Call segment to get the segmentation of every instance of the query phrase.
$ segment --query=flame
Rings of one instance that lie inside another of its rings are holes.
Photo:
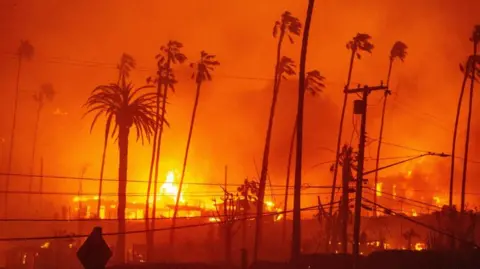
[[[279,221],[283,219],[285,217],[286,213],[282,213],[283,210],[279,208],[277,208],[276,211],[279,214],[275,217],[274,221]]]
[[[221,221],[220,218],[216,217],[210,217],[209,220],[209,222],[220,222]]]
[[[414,248],[415,248],[416,251],[421,251],[425,249],[425,244],[423,243],[416,243]]]
[[[415,209],[412,209],[412,215],[413,217],[417,217],[418,215]]]
[[[382,182],[378,182],[376,186],[376,195],[379,197],[383,196],[382,195],[382,190],[383,184]]]
[[[393,194],[392,192],[394,201],[396,198],[396,194],[397,196],[396,191],[396,187],[397,187],[395,183],[393,186]]]
[[[437,206],[440,206],[441,204],[441,200],[439,196],[435,196],[434,195],[433,200]]]
[[[43,249],[49,248],[50,244],[50,242],[46,241],[48,242],[46,242],[39,247]]]
[[[160,194],[166,195],[171,197],[174,201],[176,201],[178,193],[178,187],[174,184],[175,176],[173,171],[169,171],[166,176],[166,180],[162,186],[160,188]],[[180,192],[180,202],[183,203],[185,202],[183,198],[183,196]]]
[[[273,211],[275,205],[274,202],[270,201],[265,201],[264,203],[266,206],[268,211]]]
[[[412,173],[412,170],[408,170],[407,175],[408,178],[411,177]]]

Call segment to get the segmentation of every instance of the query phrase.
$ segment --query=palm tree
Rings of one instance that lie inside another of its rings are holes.
[[[467,129],[465,146],[463,166],[461,197],[461,213],[465,212],[465,195],[468,158],[469,147],[470,135],[471,121],[473,98],[473,94],[475,81],[477,58],[477,53],[478,45],[480,42],[480,25],[476,25],[471,38],[470,39],[473,44],[473,50],[471,74],[471,78],[470,91],[468,112],[467,125]]]
[[[361,59],[361,52],[366,52],[371,53],[374,47],[374,46],[371,42],[371,36],[367,34],[362,33],[358,33],[346,46],[351,52],[350,62],[348,74],[347,81],[345,88],[348,89],[350,85],[353,68],[354,60],[356,56],[357,59]],[[338,136],[336,150],[336,156],[340,156],[339,155],[341,142],[342,138],[343,124],[348,97],[348,95],[345,91],[344,96]],[[336,181],[338,170],[338,157],[337,157],[336,164],[334,168],[332,187],[331,191],[330,204],[333,204],[334,200],[336,185]],[[332,206],[329,210],[329,215],[332,216]],[[329,239],[326,243],[328,244]]]
[[[94,122],[104,114],[107,118],[107,124],[115,123],[111,136],[117,138],[119,150],[118,201],[117,211],[118,219],[118,237],[116,247],[116,257],[119,262],[125,262],[125,218],[127,179],[128,157],[128,148],[130,128],[132,127],[136,128],[137,140],[144,142],[145,138],[149,141],[153,134],[156,124],[155,110],[156,94],[149,92],[145,92],[145,90],[152,87],[147,85],[135,89],[133,85],[130,81],[129,83],[101,85],[94,89],[84,106],[88,109],[86,114],[95,113]]]
[[[254,260],[256,259],[260,245],[262,223],[262,219],[264,207],[264,200],[266,184],[268,169],[268,161],[270,146],[271,134],[273,127],[273,121],[275,113],[275,109],[278,95],[278,91],[280,87],[281,80],[287,78],[287,76],[292,76],[296,74],[295,69],[295,64],[293,60],[289,57],[283,56],[280,61],[278,65],[278,69],[277,74],[278,81],[276,81],[276,89],[275,89],[271,107],[270,114],[267,131],[267,135],[265,144],[264,153],[260,178],[259,187],[259,191],[257,207],[257,214],[255,235],[254,256]]]
[[[468,57],[467,61],[465,65],[460,64],[460,69],[464,76],[462,84],[459,98],[457,108],[455,122],[454,127],[452,147],[451,161],[450,174],[449,197],[449,207],[452,208],[453,206],[453,185],[454,181],[455,159],[456,141],[459,121],[461,108],[462,103],[466,85],[468,79],[471,75],[472,63],[472,57]]]
[[[302,26],[300,20],[292,15],[290,11],[285,11],[281,16],[280,20],[275,22],[273,29],[273,36],[274,38],[278,37],[274,75],[273,93],[267,130],[262,161],[262,166],[260,176],[257,209],[257,216],[255,237],[254,260],[256,259],[261,236],[261,219],[263,212],[264,199],[268,170],[268,166],[270,146],[271,136],[273,126],[273,122],[281,77],[282,63],[281,52],[283,43],[285,36],[288,37],[289,41],[293,44],[293,36],[299,36],[301,31]]]
[[[30,169],[30,174],[33,175],[34,169],[36,149],[39,125],[41,112],[43,108],[46,101],[52,101],[55,95],[55,92],[52,85],[47,83],[42,85],[41,86],[38,92],[36,92],[33,96],[34,101],[37,103],[37,112],[35,124],[34,135],[31,160]],[[33,178],[31,175],[29,182],[29,192],[32,192]],[[31,202],[31,196],[29,196],[28,201]]]
[[[194,69],[192,76],[195,80],[196,86],[196,92],[194,104],[191,119],[186,148],[183,164],[182,171],[177,194],[175,204],[174,212],[172,220],[172,229],[170,233],[170,243],[173,247],[174,243],[174,235],[175,231],[176,219],[178,212],[178,208],[186,169],[189,151],[196,115],[197,109],[199,102],[200,92],[203,82],[212,80],[211,74],[214,70],[214,68],[220,64],[216,59],[216,56],[208,53],[204,51],[200,51],[200,58],[198,62],[190,64],[190,67]]]
[[[110,132],[110,128],[112,123],[112,118],[107,118],[106,126],[104,136],[104,142],[101,163],[99,183],[98,197],[97,206],[97,217],[100,218],[100,212],[102,197],[103,180],[105,163],[108,140]],[[118,85],[126,85],[126,79],[129,78],[130,71],[136,67],[136,63],[133,57],[129,55],[124,53],[121,57],[120,62],[117,68],[119,71],[119,76],[117,82]],[[91,129],[90,127],[90,132],[93,130],[94,124],[96,122],[92,122]]]
[[[32,59],[34,54],[34,48],[28,40],[21,40],[20,45],[17,51],[18,63],[17,75],[16,84],[16,88],[14,100],[14,108],[12,126],[10,140],[9,156],[8,161],[7,175],[5,183],[4,210],[4,217],[7,217],[8,207],[8,195],[10,179],[10,175],[12,166],[14,145],[15,134],[17,117],[19,88],[21,74],[22,64],[24,59],[28,61]]]
[[[153,82],[157,86],[156,112],[156,122],[150,167],[146,198],[145,219],[147,242],[147,258],[149,259],[153,258],[153,253],[154,239],[153,232],[149,232],[149,226],[148,221],[149,211],[150,195],[152,183],[152,176],[154,170],[154,183],[151,226],[152,230],[155,230],[156,218],[156,207],[158,186],[158,172],[160,156],[161,141],[163,133],[165,121],[161,120],[165,118],[166,112],[167,98],[169,89],[174,91],[174,86],[177,82],[171,67],[172,64],[180,64],[187,60],[185,55],[179,51],[183,48],[183,44],[177,41],[169,41],[166,46],[162,46],[160,49],[160,53],[156,55],[157,65],[157,73],[156,77],[148,79],[147,82]],[[163,94],[161,91],[163,85]],[[163,96],[161,100],[159,98]]]
[[[300,59],[299,82],[298,96],[297,117],[297,142],[296,161],[295,170],[294,193],[293,225],[291,257],[294,263],[298,263],[300,257],[301,239],[301,199],[300,195],[302,180],[302,161],[303,139],[303,131],[304,99],[306,87],[305,86],[306,79],[305,78],[305,70],[307,58],[307,53],[309,34],[315,0],[309,0],[308,5],[302,42]]]
[[[314,96],[322,92],[325,86],[323,82],[325,79],[318,70],[311,70],[313,71],[307,72],[305,84],[306,92]],[[284,212],[287,212],[288,202],[289,188],[291,169],[291,164],[293,157],[294,142],[296,135],[297,119],[294,123],[293,132],[291,137],[288,158],[287,170],[285,191],[284,206]],[[283,230],[283,242],[286,237],[286,213],[284,213]]]
[[[390,78],[394,60],[397,59],[401,60],[403,62],[407,54],[406,50],[408,48],[406,44],[398,40],[393,46],[390,53],[389,62],[389,68],[387,78],[387,89],[389,86]],[[385,91],[384,96],[381,121],[379,138],[377,150],[377,154],[375,172],[375,179],[374,181],[375,187],[375,191],[378,182],[378,174],[379,162],[382,140],[383,136],[383,132],[385,113],[387,98],[390,93],[389,89]],[[373,212],[374,216],[377,216],[376,206],[377,200],[377,191],[374,192],[374,197]]]

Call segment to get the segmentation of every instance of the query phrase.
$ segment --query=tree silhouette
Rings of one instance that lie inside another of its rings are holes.
[[[49,102],[52,101],[55,95],[55,92],[52,85],[48,83],[41,85],[40,89],[33,96],[34,101],[37,103],[37,112],[36,116],[34,133],[32,151],[30,167],[30,174],[33,175],[34,171],[35,161],[36,148],[38,133],[40,118],[41,113],[44,106],[45,102]],[[32,190],[33,182],[33,177],[31,176],[29,180],[29,192],[33,191]],[[29,204],[31,200],[31,196],[29,196],[28,200]]]
[[[461,192],[461,213],[465,212],[465,198],[466,182],[468,163],[468,158],[470,137],[471,121],[473,101],[474,86],[475,82],[475,78],[477,59],[477,53],[478,45],[480,42],[480,25],[476,25],[472,34],[470,40],[473,44],[473,49],[471,69],[471,77],[469,101],[468,109],[467,128],[466,135],[464,156],[463,165],[462,183]],[[454,153],[451,154],[454,155]]]
[[[152,136],[155,129],[155,103],[157,97],[155,93],[146,92],[145,90],[152,87],[147,85],[135,89],[133,85],[131,82],[128,83],[101,85],[94,89],[84,106],[87,108],[86,114],[94,113],[93,126],[99,117],[105,115],[107,119],[106,124],[114,124],[111,134],[118,142],[119,151],[118,190],[118,205],[117,209],[118,221],[118,231],[119,233],[116,246],[116,257],[119,262],[125,262],[125,219],[126,199],[129,137],[130,128],[134,127],[136,131],[137,141],[139,140],[143,143],[146,138],[148,142]]]
[[[256,260],[261,238],[262,220],[263,208],[266,184],[268,172],[268,167],[271,136],[276,105],[279,90],[279,86],[282,75],[282,67],[284,69],[289,62],[285,57],[281,57],[282,46],[285,36],[293,43],[293,36],[299,36],[301,31],[302,25],[298,18],[294,17],[289,11],[285,11],[281,16],[280,20],[275,22],[273,29],[273,37],[276,38],[278,36],[276,55],[276,60],[274,72],[274,78],[273,93],[268,124],[267,129],[263,155],[262,160],[262,164],[259,182],[259,189],[258,196],[259,200],[257,204],[257,215],[255,235],[254,254],[252,259]]]
[[[345,88],[348,89],[350,85],[353,68],[354,60],[356,56],[357,59],[361,59],[361,52],[371,53],[374,47],[374,46],[371,42],[371,36],[367,34],[362,33],[358,33],[352,40],[347,43],[346,48],[351,51],[351,54],[347,82]],[[345,91],[344,97],[341,116],[339,128],[339,133],[337,141],[336,152],[336,156],[339,156],[340,148],[341,143],[342,139],[343,123],[348,99],[348,95]],[[330,201],[331,205],[334,201],[335,192],[336,186],[336,179],[338,171],[338,165],[335,165],[334,170]],[[329,216],[332,212],[332,206],[329,210]],[[329,239],[326,243],[328,244]]]
[[[100,218],[100,211],[102,198],[103,180],[106,155],[111,124],[112,124],[111,119],[107,119],[107,122],[105,126],[104,141],[102,156],[101,163],[100,174],[98,195],[97,208],[97,217]],[[126,83],[126,79],[129,78],[130,71],[135,68],[136,64],[132,56],[124,53],[121,57],[120,62],[117,66],[119,73],[117,84],[124,86]],[[93,123],[91,126],[90,133],[93,129]]]
[[[455,122],[454,127],[452,147],[451,162],[450,173],[449,196],[449,206],[452,207],[453,205],[453,185],[454,181],[455,159],[456,143],[458,127],[463,97],[465,90],[466,84],[469,78],[471,79],[472,70],[473,66],[473,56],[469,56],[465,64],[460,64],[460,70],[464,75],[461,87],[457,108]]]
[[[177,41],[169,41],[165,46],[160,47],[160,53],[156,55],[157,65],[157,73],[155,77],[147,79],[147,82],[156,84],[157,91],[156,106],[156,122],[149,174],[146,199],[145,218],[145,222],[147,241],[147,259],[151,260],[154,256],[152,251],[154,246],[154,236],[153,232],[149,232],[150,228],[148,223],[150,196],[152,181],[153,170],[154,172],[153,180],[154,182],[151,227],[153,231],[155,229],[156,219],[156,208],[158,185],[158,175],[160,159],[160,153],[162,138],[164,127],[164,123],[161,119],[165,118],[167,101],[169,90],[174,91],[174,86],[177,82],[172,68],[172,64],[181,64],[187,60],[186,56],[180,51],[183,47],[183,44]]]
[[[313,96],[315,96],[322,92],[325,87],[324,83],[325,77],[322,76],[318,70],[314,70],[307,72],[305,82],[305,91]],[[285,191],[284,206],[284,212],[287,212],[289,191],[290,184],[291,166],[293,155],[294,143],[296,135],[297,125],[297,120],[295,119],[292,136],[291,137],[288,158],[286,181]],[[286,237],[286,213],[284,213],[283,226],[283,242]]]
[[[14,101],[14,107],[12,125],[10,140],[9,155],[7,167],[7,174],[5,182],[5,190],[6,192],[4,198],[4,217],[7,217],[8,211],[8,194],[10,182],[10,175],[12,166],[14,146],[15,135],[17,118],[19,90],[22,66],[23,61],[26,60],[28,61],[32,59],[34,55],[34,48],[28,40],[21,40],[20,45],[17,50],[16,55],[18,59],[18,67],[17,72],[16,87]]]
[[[240,194],[242,198],[240,203],[243,215],[242,226],[242,246],[245,250],[246,247],[247,227],[247,215],[250,208],[250,202],[253,202],[255,205],[258,201],[258,182],[251,180],[245,179],[243,184],[236,189]]]
[[[291,258],[294,264],[298,264],[300,258],[301,248],[301,193],[302,178],[303,136],[303,132],[304,98],[306,89],[305,84],[306,77],[305,72],[307,57],[307,52],[310,26],[313,14],[313,11],[315,0],[309,0],[305,22],[305,28],[303,34],[300,57],[299,76],[298,96],[297,115],[297,140],[296,147],[297,145],[295,168],[294,194],[293,213],[293,228],[292,237]]]
[[[387,78],[387,89],[384,93],[384,97],[382,110],[382,114],[380,128],[379,139],[377,149],[377,154],[375,170],[375,178],[374,183],[376,188],[378,181],[378,175],[379,161],[382,142],[383,136],[383,130],[384,126],[385,112],[387,101],[388,96],[390,93],[390,89],[388,89],[393,65],[396,58],[403,62],[407,54],[407,45],[401,41],[397,41],[393,46],[390,53],[389,62],[389,68]],[[374,194],[374,198],[373,211],[374,216],[377,216],[376,206],[377,200],[377,193],[375,190]]]
[[[190,66],[194,71],[191,78],[195,79],[196,87],[196,92],[194,104],[191,119],[186,148],[185,153],[180,181],[177,194],[172,222],[172,229],[170,233],[170,241],[171,245],[174,245],[174,237],[177,214],[178,214],[178,208],[180,199],[180,195],[182,190],[184,179],[186,169],[190,146],[196,116],[197,108],[199,103],[199,99],[203,82],[212,80],[211,72],[213,72],[215,67],[221,64],[216,60],[216,56],[208,53],[204,51],[201,51],[199,61],[195,63],[191,63]]]
[[[268,174],[268,168],[270,145],[276,106],[279,91],[282,79],[287,79],[288,76],[292,76],[296,74],[294,61],[290,58],[283,55],[277,64],[276,73],[275,72],[276,79],[274,87],[274,92],[271,105],[266,137],[263,155],[261,172],[260,174],[259,191],[258,195],[259,201],[257,204],[257,217],[255,235],[254,256],[254,260],[256,259],[260,245],[261,238],[263,209],[264,209],[264,200],[266,185]],[[279,34],[282,38],[286,34]]]

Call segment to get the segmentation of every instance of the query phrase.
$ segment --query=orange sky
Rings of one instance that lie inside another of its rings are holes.
[[[223,165],[228,165],[231,182],[241,182],[245,176],[256,177],[254,161],[260,166],[271,92],[276,40],[271,35],[273,24],[284,10],[289,10],[303,21],[307,2],[290,0],[238,1],[207,0],[149,1],[110,0],[99,1],[23,0],[3,0],[0,6],[0,86],[1,114],[0,136],[7,140],[1,145],[2,171],[6,170],[5,160],[7,156],[17,64],[12,57],[21,39],[28,39],[35,46],[36,56],[22,70],[19,123],[15,155],[14,171],[28,172],[31,148],[34,116],[32,93],[44,82],[52,82],[59,95],[45,109],[41,126],[38,152],[45,158],[45,173],[78,176],[81,166],[90,165],[85,176],[98,177],[103,129],[100,124],[89,134],[90,118],[81,118],[84,111],[81,106],[96,85],[108,83],[116,78],[115,65],[123,51],[137,59],[138,69],[132,72],[132,79],[139,86],[155,71],[154,57],[161,45],[172,39],[180,41],[185,45],[184,52],[191,61],[196,61],[200,50],[216,54],[221,65],[215,72],[213,82],[205,84],[197,119],[186,181],[223,182]],[[333,154],[320,148],[335,148],[342,88],[345,83],[349,57],[345,44],[358,32],[366,32],[373,36],[374,52],[355,62],[353,83],[377,84],[386,77],[389,51],[395,41],[400,40],[410,46],[405,64],[395,63],[392,79],[393,95],[387,109],[385,141],[420,149],[449,152],[458,92],[462,77],[457,65],[464,61],[471,50],[468,38],[474,24],[480,23],[478,13],[480,2],[475,0],[453,1],[448,0],[400,1],[389,0],[347,1],[318,0],[311,29],[307,69],[318,69],[327,78],[325,91],[319,98],[308,97],[305,169],[305,181],[314,184],[328,184],[331,178],[327,165],[312,167],[316,164],[333,159]],[[163,175],[169,169],[179,169],[183,155],[195,88],[186,65],[176,69],[180,80],[168,110],[171,127],[164,136],[161,167]],[[271,174],[274,184],[284,184],[286,158],[293,122],[296,83],[289,82],[282,88],[274,130]],[[150,148],[135,142],[132,135],[130,144],[129,177],[143,180],[147,178]],[[373,94],[370,100],[368,135],[378,137],[381,94]],[[116,178],[117,146],[112,144],[108,153],[106,177]],[[56,181],[46,187],[52,191],[77,191],[77,185],[66,181]],[[418,153],[385,145],[383,156],[405,156]],[[344,140],[349,142],[352,132],[352,112],[350,107],[346,114]],[[298,59],[300,38],[296,38],[296,45],[285,44],[285,55]],[[477,117],[474,112],[473,148],[479,148]],[[374,156],[377,143],[372,143],[367,151],[368,156]],[[88,191],[96,191],[95,183],[87,182],[83,187]],[[141,192],[142,186],[130,183],[131,191]],[[395,174],[406,167],[385,171],[382,175]],[[446,184],[448,178],[438,175],[439,185]],[[69,114],[62,116],[52,114],[57,108]],[[479,166],[471,163],[471,174],[478,172]],[[106,191],[115,192],[115,184],[109,183]],[[26,187],[20,180],[13,185],[18,189]],[[480,160],[480,156],[472,149],[471,158]],[[441,165],[448,165],[448,161],[441,161]],[[372,169],[372,161],[366,167]]]

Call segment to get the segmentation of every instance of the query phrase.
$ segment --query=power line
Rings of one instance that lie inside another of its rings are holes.
[[[68,192],[58,192],[24,191],[0,191],[0,194],[13,194],[36,195],[49,195],[72,196],[98,196],[98,193],[90,193]],[[219,196],[223,196],[225,193],[203,193],[201,192],[197,193],[191,192],[186,196],[193,197],[204,197]],[[146,197],[146,193],[127,193],[126,196],[129,197]],[[118,196],[118,193],[102,193],[102,197],[114,197]],[[314,195],[329,194],[326,192],[317,192],[313,193],[302,193],[302,195]],[[328,188],[325,186],[305,186],[304,189],[313,188]],[[159,194],[156,196],[161,197],[170,196],[174,196],[174,194]],[[279,196],[283,196],[286,194],[285,193],[274,193],[271,195]],[[181,194],[184,195],[183,191]],[[293,195],[292,193],[288,195]]]
[[[442,208],[439,206],[435,205],[424,202],[409,198],[401,196],[394,194],[396,195],[387,192],[379,191],[373,189],[373,188],[366,186],[365,188],[368,190],[375,192],[378,192],[384,194],[404,200],[409,201],[410,201],[427,206],[427,207]]]
[[[27,178],[31,177],[35,178],[39,178],[41,177],[45,179],[63,179],[74,180],[95,181],[100,181],[100,178],[86,177],[65,176],[55,175],[44,175],[34,174],[16,173],[12,173],[0,172],[0,176],[5,176],[22,177]],[[188,185],[211,186],[223,186],[223,183],[212,183],[190,182],[185,182],[184,184]],[[148,183],[148,180],[142,180],[128,179],[128,183]],[[118,179],[107,178],[103,178],[102,181],[109,182],[118,182]],[[285,185],[272,185],[272,187],[285,188]],[[244,184],[229,184],[229,186],[234,186],[238,187]],[[325,188],[329,188],[326,185]]]
[[[222,224],[228,221],[222,221],[218,222],[212,222],[196,224],[187,225],[164,228],[160,228],[147,230],[137,230],[121,232],[103,233],[102,236],[110,236],[124,234],[129,234],[144,233],[148,231],[153,232],[165,231],[172,230],[180,229],[193,228],[212,225]],[[80,235],[73,234],[71,235],[49,236],[31,237],[18,237],[0,238],[0,242],[22,241],[43,240],[65,239],[80,238],[88,237],[90,235],[86,234]],[[263,216],[272,216],[290,213],[294,210],[288,210],[286,211],[270,213],[264,213]],[[301,207],[300,211],[318,210],[318,205],[302,208]],[[256,215],[251,217],[234,219],[236,221],[256,219]]]
[[[386,214],[399,217],[407,220],[421,226],[430,230],[449,237],[458,241],[471,245],[475,246],[476,248],[480,248],[480,247],[475,244],[475,242],[470,242],[457,237],[447,232],[438,229],[434,227],[421,222],[409,217],[404,214],[400,214],[396,212],[391,209],[381,205],[377,203],[375,203],[365,198],[362,199],[369,203],[374,204],[378,207],[384,209],[385,213]]]

